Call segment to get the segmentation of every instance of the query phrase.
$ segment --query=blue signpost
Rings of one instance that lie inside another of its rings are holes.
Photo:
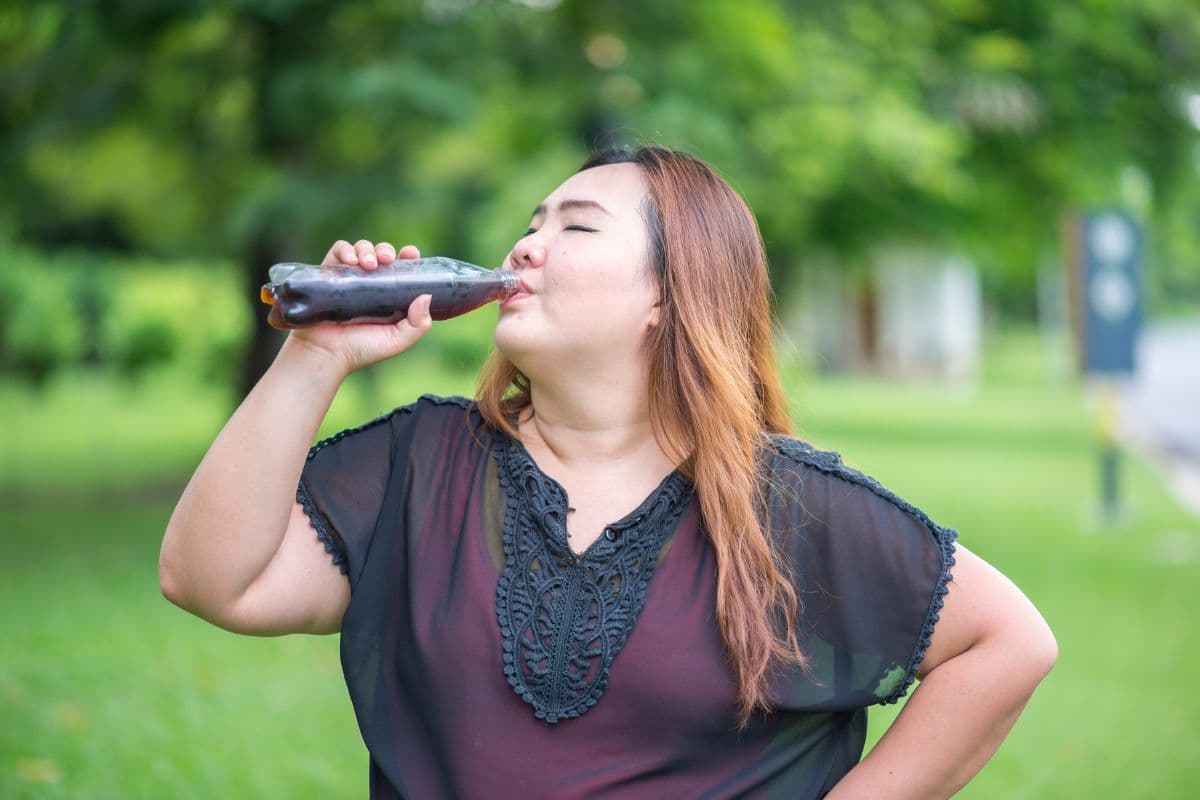
[[[1143,308],[1141,285],[1142,257],[1142,233],[1136,221],[1124,211],[1106,210],[1085,215],[1082,226],[1081,275],[1084,371],[1090,375],[1113,376],[1131,375],[1134,371],[1136,340],[1142,324]]]
[[[1101,511],[1106,522],[1113,523],[1119,514],[1119,452],[1116,445],[1117,417],[1116,381],[1133,375],[1136,365],[1136,346],[1144,315],[1142,284],[1143,236],[1141,228],[1131,215],[1121,210],[1107,209],[1084,214],[1079,228],[1077,280],[1082,370],[1096,385],[1099,408],[1098,427],[1100,439]]]

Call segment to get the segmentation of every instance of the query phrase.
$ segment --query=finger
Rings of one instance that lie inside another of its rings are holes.
[[[375,246],[375,251],[378,263],[381,265],[386,265],[391,263],[396,259],[397,255],[394,246],[387,242],[381,242]]]
[[[356,252],[359,266],[369,270],[375,268],[377,264],[374,245],[366,239],[360,239],[355,244],[354,248]]]
[[[353,254],[353,248],[346,240],[337,240],[331,247],[321,262],[321,266],[331,266],[344,263],[344,258],[347,253]]]
[[[392,330],[395,340],[393,347],[394,352],[399,353],[404,352],[419,340],[430,328],[432,324],[432,318],[429,312],[432,296],[427,294],[418,297],[411,303],[406,312],[406,318],[396,323]]]
[[[423,333],[429,329],[432,324],[431,310],[432,294],[423,294],[416,298],[410,305],[406,314],[406,320],[410,326],[417,329]]]
[[[415,245],[404,245],[398,253],[398,258],[407,259],[415,259],[420,258],[420,251]]]

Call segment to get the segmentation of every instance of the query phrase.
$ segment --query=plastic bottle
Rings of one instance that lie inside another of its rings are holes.
[[[317,266],[295,263],[276,264],[269,269],[270,282],[263,286],[260,295],[263,302],[272,306],[267,322],[278,329],[303,328],[324,323],[393,323],[404,318],[411,301],[423,294],[432,294],[431,315],[436,321],[453,317],[475,309],[491,301],[507,298],[518,291],[518,277],[514,272],[500,269],[491,270],[451,258],[429,257],[394,262],[370,271],[350,266]]]

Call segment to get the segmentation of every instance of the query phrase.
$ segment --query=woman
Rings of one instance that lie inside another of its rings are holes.
[[[219,435],[185,491],[166,531],[161,560],[162,590],[173,602],[229,630],[253,634],[340,632],[344,674],[371,759],[371,797],[727,797],[948,798],[990,758],[1056,657],[1055,641],[1037,611],[1007,579],[954,542],[954,534],[831,455],[793,439],[773,363],[765,261],[756,225],[739,196],[697,159],[658,147],[596,155],[541,203],[504,265],[520,275],[521,291],[503,303],[476,401],[428,397],[308,449],[339,383],[355,368],[404,352],[430,328],[429,297],[418,298],[398,325],[329,326],[291,333],[274,364]],[[861,763],[867,705],[898,700],[916,677],[922,681],[891,729]],[[373,269],[417,250],[337,242],[325,260]]]

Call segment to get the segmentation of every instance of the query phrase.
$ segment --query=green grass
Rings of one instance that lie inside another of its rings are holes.
[[[182,613],[160,598],[155,574],[158,543],[177,490],[228,412],[226,397],[181,375],[158,375],[135,390],[114,385],[102,376],[81,374],[61,378],[40,394],[0,385],[0,411],[6,420],[0,465],[4,523],[0,530],[0,719],[0,798],[361,797],[366,793],[366,758],[340,674],[336,637],[243,638],[224,633]],[[1077,385],[1043,379],[1035,339],[1018,333],[989,344],[987,373],[975,391],[856,378],[818,379],[790,373],[794,411],[804,435],[834,450],[961,534],[963,543],[1010,575],[1044,612],[1060,641],[1061,659],[996,757],[960,796],[967,798],[1187,798],[1200,783],[1200,705],[1192,699],[1190,665],[1200,661],[1192,607],[1200,568],[1200,522],[1177,508],[1152,470],[1133,459],[1124,460],[1128,519],[1115,530],[1100,525],[1095,508],[1097,477],[1090,410]],[[347,425],[424,392],[470,393],[472,377],[445,372],[428,351],[345,387],[324,430]],[[872,734],[877,737],[896,711],[872,713]]]

